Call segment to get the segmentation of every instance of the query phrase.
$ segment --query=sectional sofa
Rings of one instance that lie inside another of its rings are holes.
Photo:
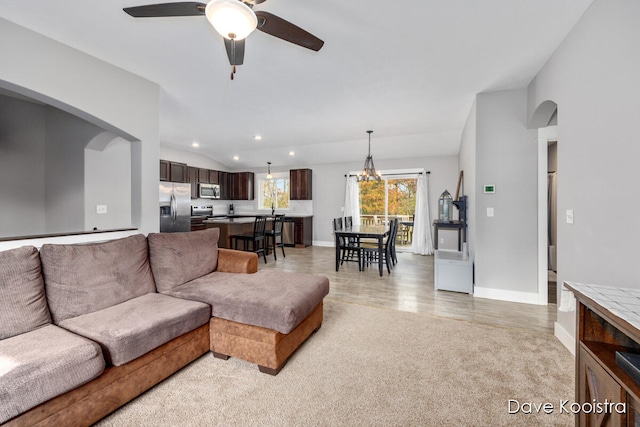
[[[46,244],[39,250],[31,246],[0,252],[0,424],[8,426],[37,425],[89,426],[209,351],[219,358],[237,357],[257,364],[262,372],[276,375],[290,356],[321,325],[323,318],[322,302],[330,290],[327,277],[267,270],[257,271],[257,256],[253,253],[218,248],[219,229],[214,228],[195,232],[141,235],[95,244],[60,245]]]

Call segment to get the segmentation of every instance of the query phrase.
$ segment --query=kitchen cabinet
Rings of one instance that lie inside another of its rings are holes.
[[[254,173],[250,172],[240,172],[231,174],[231,200],[254,200]]]
[[[198,172],[199,172],[198,178],[198,182],[203,183],[209,183],[209,169],[199,168]]]
[[[191,185],[191,198],[193,199],[197,199],[198,197],[198,187],[199,169],[195,167],[188,167],[188,170],[189,182]]]
[[[203,216],[201,217],[192,217],[191,220],[191,231],[205,230],[206,226],[204,220],[207,218]]]
[[[189,183],[188,174],[188,168],[187,164],[174,162],[170,162],[170,181],[172,182],[185,183]]]
[[[189,183],[188,171],[188,167],[186,164],[177,162],[172,162],[164,160],[160,160],[160,181],[166,181],[182,183]]]
[[[219,171],[215,170],[209,170],[209,180],[208,182],[212,184],[220,184],[219,179]]]
[[[294,223],[294,243],[295,247],[299,248],[303,248],[312,245],[312,241],[313,217],[294,217],[293,221]]]
[[[169,176],[170,172],[170,168],[169,166],[170,162],[165,160],[160,160],[160,181],[170,181]]]
[[[290,200],[312,200],[312,169],[294,169],[290,171]]]

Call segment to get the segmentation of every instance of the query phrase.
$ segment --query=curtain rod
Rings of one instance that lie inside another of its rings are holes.
[[[418,175],[422,175],[423,173],[428,174],[430,174],[430,171],[425,171],[427,172],[407,173],[400,173],[384,174],[380,175],[383,177],[388,176],[394,176],[399,175],[403,176],[416,174]],[[348,174],[343,175],[346,177],[359,176],[356,174],[352,174],[354,175]]]

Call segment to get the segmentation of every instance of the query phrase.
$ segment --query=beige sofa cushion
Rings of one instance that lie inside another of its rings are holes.
[[[291,332],[323,299],[329,293],[329,280],[326,276],[267,270],[261,270],[254,274],[243,274],[215,272],[172,290],[171,295],[182,298],[206,302],[212,306],[212,316],[237,322],[276,330],[284,334]]]
[[[130,237],[96,244],[71,244],[67,245],[47,244],[43,245],[40,251],[46,288],[46,295],[54,323],[58,324],[63,320],[103,309],[151,292],[155,292],[155,285],[148,260],[148,248],[146,238],[140,234]]]
[[[19,248],[0,252],[0,340],[33,330],[51,322],[51,317],[47,305],[39,255],[37,249],[31,245]]]
[[[50,399],[88,382],[102,373],[105,365],[99,345],[56,326],[51,324],[32,331],[0,341],[0,394],[0,424]]]
[[[197,278],[212,272],[217,268],[218,254],[218,242],[220,230],[216,228],[210,228],[204,230],[180,233],[150,233],[148,237],[150,262],[158,292],[167,293],[172,289]]]
[[[127,363],[168,342],[207,323],[210,318],[210,306],[204,303],[184,300],[157,293],[150,293],[101,310],[65,320],[60,323],[61,327],[88,338],[100,344],[107,363],[117,366]]]

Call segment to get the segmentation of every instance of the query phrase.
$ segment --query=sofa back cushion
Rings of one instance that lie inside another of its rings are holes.
[[[151,292],[155,292],[155,285],[149,264],[147,239],[141,234],[129,237],[101,243],[89,244],[71,244],[67,245],[49,244],[43,245],[40,252],[45,283],[46,294],[53,320],[57,324],[66,319],[97,311]]]
[[[158,292],[163,293],[168,293],[173,289],[185,283],[210,273],[217,269],[218,253],[218,241],[220,232],[219,228],[209,228],[204,230],[179,233],[150,233],[148,237],[150,261]]]
[[[39,254],[36,248],[32,246],[25,246],[20,248],[0,252],[0,340],[31,331],[43,325],[51,323],[51,318],[46,299]]]

